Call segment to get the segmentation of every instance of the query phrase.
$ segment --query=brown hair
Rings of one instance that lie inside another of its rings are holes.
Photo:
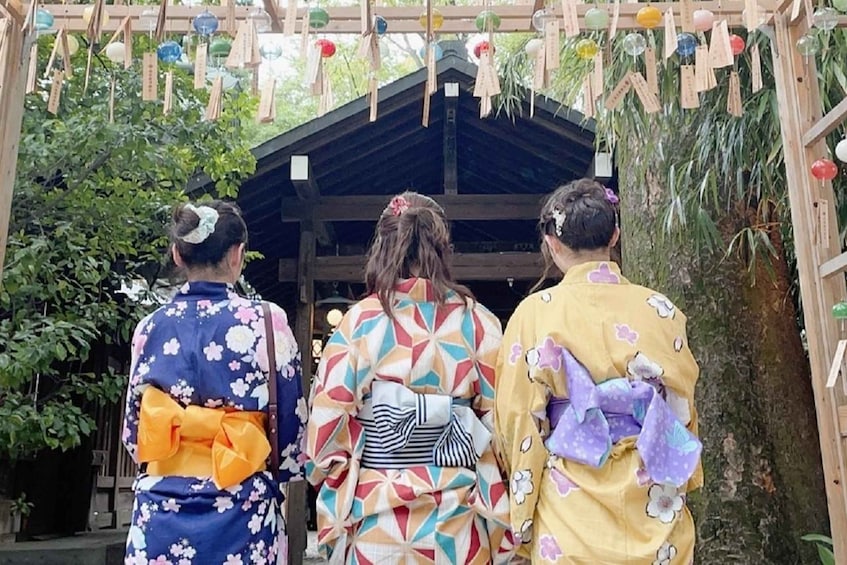
[[[551,235],[557,237],[565,246],[575,251],[600,249],[607,246],[611,240],[618,222],[616,205],[610,198],[608,189],[593,179],[579,179],[559,187],[547,198],[542,207],[538,226],[542,238],[541,249],[545,264],[544,272],[532,291],[540,287],[548,276],[553,263],[548,246],[544,243],[543,235]]]
[[[369,251],[365,272],[365,281],[368,294],[376,294],[386,314],[393,318],[391,307],[395,286],[399,280],[416,276],[427,279],[432,283],[436,302],[443,304],[449,291],[454,291],[467,300],[474,300],[470,290],[454,281],[450,271],[449,258],[451,251],[449,228],[442,208],[432,198],[413,192],[407,191],[393,198],[378,219],[374,240]]]
[[[218,200],[196,204],[197,207],[203,206],[211,208],[218,212],[219,216],[216,222],[214,231],[202,242],[194,244],[181,239],[199,226],[200,217],[186,204],[181,204],[175,207],[172,216],[172,225],[170,229],[171,242],[175,245],[182,259],[187,267],[218,265],[232,246],[247,242],[247,228],[237,204]]]

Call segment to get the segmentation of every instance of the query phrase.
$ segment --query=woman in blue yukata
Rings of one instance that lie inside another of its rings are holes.
[[[171,249],[175,264],[185,270],[188,281],[170,302],[140,321],[133,336],[131,368],[122,440],[141,471],[134,485],[135,501],[124,563],[134,565],[237,565],[285,563],[287,556],[282,484],[302,477],[300,446],[308,409],[302,395],[298,349],[283,310],[275,305],[246,299],[236,294],[233,286],[241,274],[247,238],[246,226],[236,205],[217,201],[198,206],[182,205],[174,210]],[[278,473],[272,473],[267,461],[272,451],[266,430],[270,391],[276,389]],[[270,368],[266,327],[271,326],[277,386],[269,386]],[[266,326],[266,310],[272,322]]]

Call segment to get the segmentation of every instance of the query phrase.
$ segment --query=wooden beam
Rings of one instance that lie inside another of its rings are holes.
[[[839,418],[840,432],[842,437],[847,437],[847,406],[839,406],[838,409]]]
[[[445,194],[454,195],[458,193],[458,170],[457,147],[457,124],[458,116],[457,110],[458,106],[459,86],[457,82],[444,84],[444,91],[445,95],[444,102],[443,141],[443,188]]]
[[[779,118],[783,140],[786,177],[803,311],[809,354],[830,523],[834,544],[835,562],[847,563],[847,487],[847,464],[845,444],[840,435],[838,407],[847,403],[840,387],[827,389],[825,384],[839,338],[839,332],[831,311],[833,305],[847,296],[844,277],[821,278],[821,266],[830,249],[840,249],[837,222],[828,222],[829,230],[822,234],[819,218],[822,209],[831,218],[837,217],[834,205],[836,199],[830,183],[813,182],[809,169],[811,162],[826,150],[822,141],[808,146],[804,145],[804,132],[820,117],[821,107],[816,66],[813,59],[802,57],[795,47],[797,41],[808,29],[808,20],[802,19],[794,26],[789,25],[789,15],[780,11],[774,16],[775,46],[773,53],[774,79],[779,107]]]
[[[265,10],[271,18],[271,28],[274,33],[283,33],[282,20],[280,19],[277,2],[276,0],[263,0],[263,5]]]
[[[31,32],[25,34],[21,26],[13,19],[3,17],[0,21],[0,136],[2,136],[2,151],[0,151],[0,284],[2,284],[2,276],[8,237],[20,137],[24,106],[23,102],[27,70],[31,51],[31,42],[35,40],[35,35]],[[7,9],[17,9],[14,5],[7,3]]]
[[[312,204],[320,198],[320,190],[312,170],[308,155],[292,155],[290,163],[290,179],[300,200],[304,202],[310,210]],[[316,221],[311,213],[307,213],[313,227],[313,232],[318,242],[324,246],[330,246],[334,241],[334,234],[332,226],[322,221]]]
[[[821,278],[825,278],[837,273],[844,271],[847,267],[847,252],[842,252],[841,254],[827,261],[820,266],[819,270]]]
[[[458,195],[429,195],[445,209],[448,220],[537,220],[544,194],[491,194],[487,195],[473,194],[460,194]],[[376,221],[388,203],[390,195],[354,195],[349,196],[325,196],[309,207],[297,198],[282,198],[283,222],[300,221],[312,212],[314,220],[329,221]]]
[[[803,138],[804,146],[808,147],[824,139],[830,133],[839,127],[847,118],[847,96],[841,102],[834,107],[822,118],[815,123],[812,127],[808,129]]]
[[[470,281],[505,280],[509,278],[516,280],[537,280],[543,272],[543,259],[539,253],[509,252],[511,253],[486,253],[454,254],[452,261],[452,273],[457,280]],[[316,282],[332,281],[343,282],[362,282],[366,260],[366,255],[356,255],[354,256],[319,256],[315,258],[313,266],[313,277]],[[279,282],[291,282],[297,279],[297,259],[280,259],[279,264]]]
[[[439,34],[464,33],[477,33],[474,20],[480,10],[480,6],[461,6],[441,5],[437,7],[445,19]],[[421,33],[423,29],[418,21],[423,8],[414,6],[380,6],[377,12],[391,22],[391,33]],[[207,9],[223,21],[227,14],[227,6],[169,6],[165,30],[169,33],[184,33],[188,31],[192,18]],[[361,34],[361,8],[357,6],[327,7],[331,22],[322,29],[322,33]],[[514,32],[525,33],[530,27],[534,4],[496,6],[496,11],[502,20],[497,33]],[[72,32],[86,31],[87,25],[82,18],[84,4],[61,4],[56,3],[42,5],[47,9]],[[741,26],[744,1],[732,0],[727,2],[713,1],[696,2],[698,8],[711,10],[727,19],[730,27]],[[102,29],[107,32],[115,31],[123,18],[128,15],[136,19],[147,6],[141,5],[108,5],[106,9],[111,19]],[[619,30],[643,29],[634,18],[640,6],[636,3],[623,3],[620,7]],[[678,21],[681,16],[679,2],[659,2],[652,5],[664,13],[669,9],[673,10]],[[236,20],[244,20],[253,8],[252,6],[235,6]],[[580,26],[584,28],[584,14],[593,4],[577,4]],[[296,31],[300,30],[306,8],[300,7],[297,14]],[[557,16],[561,16],[561,7],[554,4],[547,8]],[[280,6],[276,11],[278,20],[284,20],[286,9]],[[146,33],[140,27],[133,25],[133,33]],[[842,17],[838,25],[847,25],[847,18]],[[24,14],[28,4],[23,7]]]
[[[310,390],[313,370],[312,364],[311,345],[313,330],[314,306],[315,297],[314,292],[315,236],[304,223],[301,228],[298,258],[295,262],[295,276],[298,286],[298,296],[294,329],[295,338],[301,353],[301,380],[303,393],[308,396]],[[289,542],[287,563],[291,565],[301,565],[307,544],[306,519],[306,481],[297,481],[288,485],[287,502],[287,521]]]

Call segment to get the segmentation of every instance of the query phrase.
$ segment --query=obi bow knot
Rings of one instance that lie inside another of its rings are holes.
[[[147,472],[152,475],[211,476],[216,486],[221,489],[239,484],[251,475],[264,469],[271,450],[264,428],[265,414],[260,412],[232,411],[194,406],[183,407],[166,393],[151,386],[143,392],[138,431],[138,462],[148,463]]]
[[[596,384],[588,372],[567,349],[563,353],[569,395],[568,399],[552,398],[547,410],[552,430],[544,445],[555,455],[595,467],[601,467],[610,455],[613,444],[625,437],[636,436],[635,444],[648,474],[653,482],[681,487],[692,477],[698,465],[702,448],[700,440],[686,428],[657,390],[646,382],[615,378]]]
[[[490,442],[491,432],[479,419],[470,407],[461,404],[448,395],[434,394],[419,394],[400,384],[388,381],[375,381],[371,389],[372,412],[378,438],[382,448],[391,453],[400,451],[407,445],[416,429],[434,429],[443,428],[432,449],[433,465],[446,467],[473,467]]]

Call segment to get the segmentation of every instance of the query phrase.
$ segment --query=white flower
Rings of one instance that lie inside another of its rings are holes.
[[[227,554],[227,560],[222,565],[244,565],[240,555]]]
[[[687,399],[679,395],[669,388],[666,391],[666,402],[682,424],[686,426],[690,423],[691,419],[689,404]]]
[[[142,550],[136,550],[133,554],[128,556],[126,560],[126,565],[148,565],[148,560],[146,555],[146,551]]]
[[[203,350],[204,354],[205,354],[208,361],[220,361],[222,358],[223,346],[218,344],[213,341],[208,344]]]
[[[296,408],[295,413],[298,417],[300,423],[306,423],[308,420],[308,404],[305,398],[301,397],[298,400]]]
[[[520,453],[524,453],[528,452],[532,444],[532,437],[530,436],[526,436],[522,441],[520,445]]]
[[[182,545],[178,544],[172,544],[170,547],[170,553],[174,556],[179,557],[183,555],[184,549]]]
[[[239,378],[234,382],[229,384],[234,395],[240,397],[244,397],[249,387],[247,383],[243,379]]]
[[[281,461],[280,465],[280,469],[295,475],[301,472],[301,467],[296,458],[291,455],[297,453],[297,443],[291,443],[284,448],[280,453],[280,457]]]
[[[232,326],[227,332],[225,338],[227,347],[232,351],[236,353],[244,353],[248,352],[255,342],[256,337],[253,331],[244,326]]]
[[[264,557],[261,550],[257,547],[253,547],[250,558],[253,564],[258,564],[263,562]]]
[[[663,376],[663,370],[661,366],[650,360],[644,353],[638,352],[635,357],[627,363],[627,375],[634,380],[638,381],[642,380],[647,381],[659,379]]]
[[[260,514],[254,514],[248,523],[248,527],[253,535],[257,534],[261,530],[262,524],[262,520]]]
[[[196,550],[192,547],[187,545],[183,553],[184,557],[185,557],[189,559],[193,559],[194,558],[196,554]]]
[[[181,558],[178,563],[178,565],[192,565],[191,559]]]
[[[232,501],[230,497],[216,497],[215,503],[212,505],[217,509],[218,513],[222,513],[230,509],[234,506]]]
[[[210,408],[217,408],[221,406],[223,406],[224,402],[222,399],[207,399],[204,405],[205,407]]]
[[[174,356],[177,355],[180,348],[180,343],[176,338],[172,338],[163,345],[163,355],[170,355]]]
[[[661,294],[656,293],[650,296],[647,301],[648,305],[649,305],[656,309],[658,315],[662,318],[673,318],[675,314],[675,306],[668,298]]]
[[[266,488],[265,483],[261,480],[257,478],[256,477],[253,481],[253,486],[256,491],[260,494],[264,494],[266,492]]]
[[[511,489],[517,504],[524,504],[526,497],[526,495],[532,493],[534,489],[532,482],[532,471],[529,469],[514,471],[511,482]]]
[[[669,543],[665,541],[657,551],[657,555],[652,565],[670,565],[672,560],[677,554],[677,548]]]
[[[140,376],[143,376],[149,373],[150,369],[148,364],[143,362],[138,364],[138,366],[136,370],[136,374]]]
[[[162,507],[163,511],[179,512],[181,506],[172,498],[162,503]],[[174,555],[178,556],[181,554],[172,552]]]
[[[678,492],[676,488],[670,485],[653,484],[648,491],[649,501],[646,508],[648,516],[659,519],[663,523],[667,524],[672,522],[675,518],[677,512],[681,510],[684,504],[683,498]]]

